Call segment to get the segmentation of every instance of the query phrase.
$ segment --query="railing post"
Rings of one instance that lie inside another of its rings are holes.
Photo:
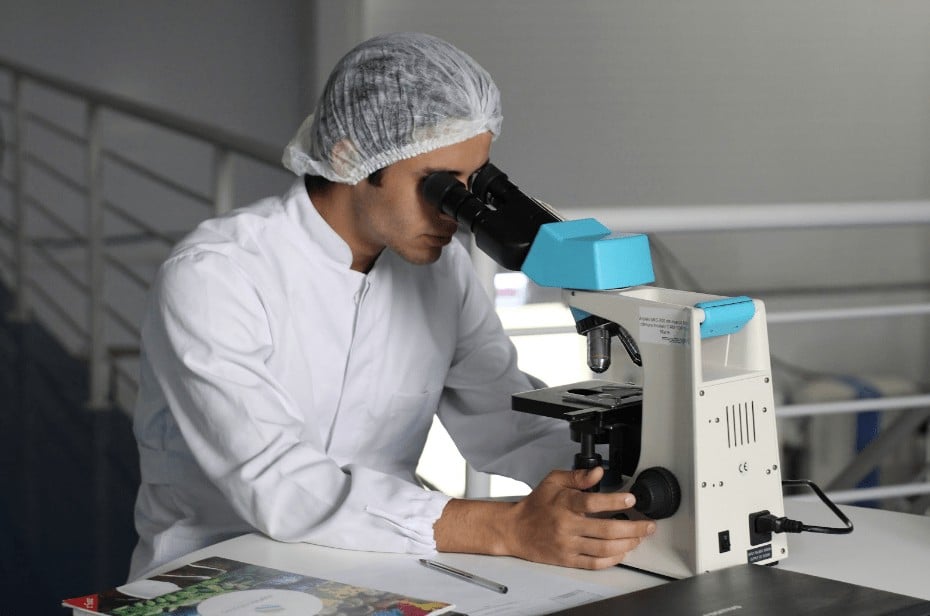
[[[473,236],[470,245],[470,253],[474,267],[482,284],[492,301],[495,301],[496,293],[494,283],[494,278],[497,268],[493,260],[477,247]],[[470,463],[466,462],[465,479],[465,498],[486,498],[490,496],[490,475],[479,471],[472,467]]]
[[[104,265],[104,218],[102,192],[102,174],[100,132],[100,107],[90,102],[87,109],[86,130],[87,145],[86,160],[86,183],[88,200],[87,223],[87,272],[89,293],[87,310],[88,332],[89,399],[87,405],[94,410],[108,407],[109,375],[105,334]]]
[[[10,318],[21,323],[28,319],[28,304],[26,294],[27,249],[27,237],[25,225],[25,172],[24,161],[25,115],[22,88],[23,76],[18,73],[14,73],[12,87],[13,108],[12,137],[14,145],[14,154],[12,168],[12,177],[14,196],[13,211],[14,240],[13,253],[14,264],[13,287],[15,302]]]
[[[216,146],[214,156],[214,215],[219,216],[225,214],[233,208],[234,176],[234,160],[229,149]]]
[[[476,470],[470,464],[466,463],[465,491],[464,498],[488,498],[490,495],[490,482],[491,476]]]

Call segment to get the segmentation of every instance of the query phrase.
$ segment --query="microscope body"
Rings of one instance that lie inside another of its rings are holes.
[[[562,293],[568,305],[620,325],[636,339],[643,366],[641,434],[637,472],[658,466],[671,472],[680,486],[680,504],[676,512],[658,522],[656,533],[628,555],[624,564],[677,579],[746,562],[772,563],[788,556],[785,534],[758,535],[753,529],[753,517],[764,512],[784,516],[779,453],[764,307],[760,300],[741,299],[752,303],[752,317],[734,332],[711,335],[701,326],[730,305],[717,296],[645,286],[618,290],[588,291],[567,290]],[[630,489],[637,474],[627,478],[621,489]],[[629,517],[641,519],[645,516],[634,513]]]
[[[426,198],[473,233],[479,247],[507,269],[520,270],[538,285],[560,288],[576,320],[577,331],[588,338],[588,367],[600,374],[610,367],[613,341],[619,340],[633,363],[642,367],[642,389],[597,380],[514,394],[513,410],[568,420],[571,438],[582,443],[575,467],[607,466],[602,488],[628,490],[637,496],[636,510],[618,512],[617,517],[658,519],[656,533],[630,552],[624,564],[677,579],[742,563],[773,563],[788,556],[785,534],[757,533],[752,520],[762,514],[784,515],[779,454],[764,303],[746,297],[730,298],[647,286],[654,281],[648,238],[641,234],[615,234],[594,219],[565,221],[549,207],[523,194],[500,170],[488,163],[463,185],[447,172],[428,175],[422,187]],[[606,443],[610,449],[606,466],[596,448]]]

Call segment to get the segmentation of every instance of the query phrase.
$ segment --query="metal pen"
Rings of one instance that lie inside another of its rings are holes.
[[[460,579],[494,591],[503,594],[508,593],[508,587],[502,584],[450,566],[439,562],[427,559],[419,559],[419,562],[426,567],[452,576]]]

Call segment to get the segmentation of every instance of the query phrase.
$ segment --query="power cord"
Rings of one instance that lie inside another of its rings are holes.
[[[779,517],[769,513],[757,516],[754,520],[755,530],[759,534],[770,533],[781,533],[786,532],[791,533],[810,532],[828,534],[847,534],[853,532],[853,524],[849,519],[827,496],[816,484],[809,480],[803,479],[796,480],[782,480],[782,486],[806,486],[812,489],[817,495],[845,525],[844,527],[828,527],[813,525],[807,525],[797,520],[793,520],[786,517]]]

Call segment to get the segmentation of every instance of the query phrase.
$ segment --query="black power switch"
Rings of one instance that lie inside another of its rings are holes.
[[[729,530],[725,530],[718,533],[718,538],[719,552],[722,553],[729,552],[731,548],[730,535]]]

